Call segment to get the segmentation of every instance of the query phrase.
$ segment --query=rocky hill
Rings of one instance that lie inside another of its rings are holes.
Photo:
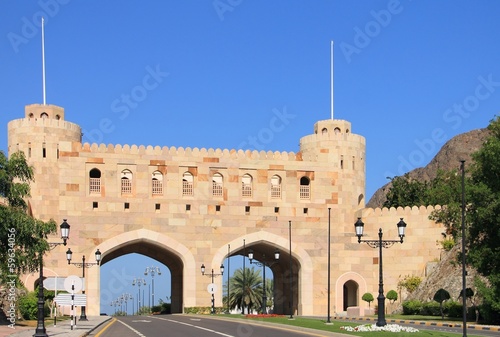
[[[487,129],[483,128],[458,135],[446,142],[440,150],[427,166],[413,170],[408,173],[411,178],[421,181],[428,181],[436,177],[438,169],[446,170],[459,169],[460,164],[460,160],[465,160],[467,163],[471,163],[471,154],[479,150],[489,133]],[[373,208],[382,207],[386,199],[386,195],[391,185],[390,182],[377,190],[366,205],[369,208]]]
[[[490,132],[486,129],[479,129],[455,136],[445,144],[427,166],[413,170],[408,173],[411,178],[421,181],[428,181],[435,178],[439,169],[446,170],[459,169],[461,159],[471,164],[471,154],[479,150]],[[443,252],[439,261],[428,265],[428,274],[420,285],[413,293],[403,297],[403,299],[417,299],[424,302],[432,299],[436,291],[442,288],[449,292],[453,300],[459,300],[459,296],[462,288],[462,269],[457,257],[462,245],[458,244],[451,250]],[[382,207],[391,184],[392,183],[388,183],[376,191],[368,203],[366,207]],[[473,279],[477,275],[476,271],[469,267],[467,271],[467,287],[474,288],[473,283]],[[403,308],[399,305],[394,311],[401,311]]]

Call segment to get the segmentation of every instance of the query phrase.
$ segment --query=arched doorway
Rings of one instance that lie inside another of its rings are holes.
[[[358,306],[358,298],[359,288],[358,284],[354,281],[352,280],[348,280],[350,281],[345,282],[343,286],[343,311],[347,311],[348,306],[349,307]]]

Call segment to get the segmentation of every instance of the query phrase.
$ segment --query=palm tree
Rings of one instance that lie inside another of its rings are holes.
[[[241,268],[235,271],[233,275],[229,280],[230,284],[229,305],[231,309],[237,307],[242,308],[244,305],[248,310],[257,309],[257,310],[261,307],[262,299],[262,278],[260,274],[260,270],[256,270],[253,268],[245,268],[245,287],[243,287],[243,269]]]

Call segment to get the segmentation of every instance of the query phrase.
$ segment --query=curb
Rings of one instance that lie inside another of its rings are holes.
[[[85,337],[89,335],[92,332],[105,323],[111,320],[112,319],[111,315],[108,319],[104,320],[98,324],[94,326],[94,327],[83,333],[80,337]]]

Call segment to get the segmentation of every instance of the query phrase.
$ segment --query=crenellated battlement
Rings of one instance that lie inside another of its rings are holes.
[[[387,208],[388,207],[378,208],[366,208],[362,210],[363,214],[370,215],[388,215],[392,214],[396,215],[405,214],[417,214],[419,213],[424,214],[428,214],[433,211],[441,209],[442,207],[441,205],[427,206],[421,205],[423,206],[416,206],[408,207],[410,206],[402,207],[396,207],[398,208],[393,207]]]
[[[24,118],[20,119],[13,120],[8,123],[8,129],[17,129],[29,127],[51,127],[63,129],[67,130],[71,132],[81,132],[80,126],[74,123],[66,121],[61,119],[39,118]]]
[[[132,154],[154,155],[171,156],[180,156],[196,158],[209,157],[214,157],[230,159],[272,160],[289,161],[295,161],[300,160],[300,155],[293,152],[266,151],[226,149],[200,148],[157,146],[132,145],[110,144],[84,143],[77,146],[75,150],[84,152],[101,153]]]

